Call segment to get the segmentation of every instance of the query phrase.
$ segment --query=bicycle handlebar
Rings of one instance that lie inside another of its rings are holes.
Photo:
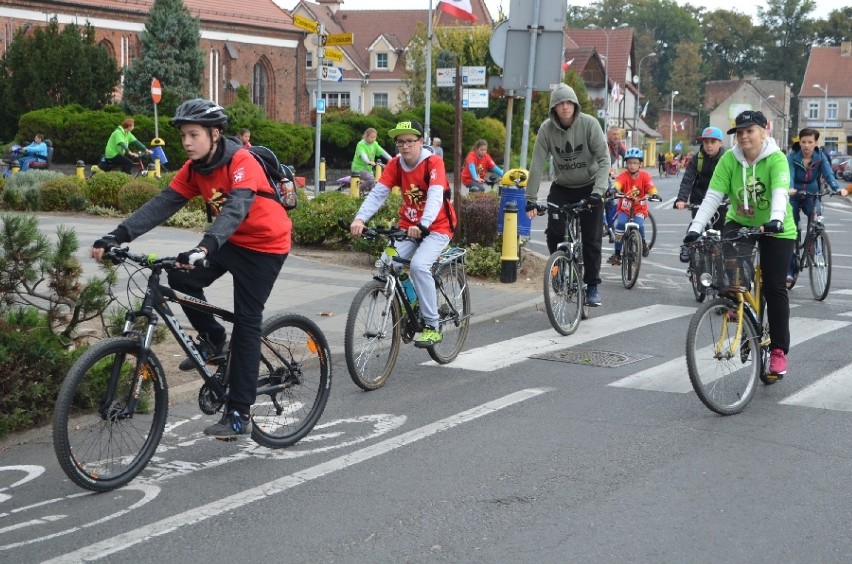
[[[560,205],[549,202],[545,204],[540,204],[535,207],[538,216],[546,214],[549,208],[557,212],[569,213],[578,211],[588,211],[589,200],[584,198],[578,202],[571,204]]]
[[[161,268],[165,270],[173,270],[180,269],[177,265],[177,257],[165,257],[159,258],[154,254],[139,254],[130,252],[129,247],[112,247],[104,252],[104,258],[108,259],[115,265],[121,264],[128,260],[146,268]],[[195,262],[193,266],[198,267],[205,267],[209,266],[209,259],[200,259]]]
[[[387,228],[377,227],[369,227],[365,226],[365,228],[361,235],[364,239],[372,240],[380,236],[385,236],[392,240],[397,241],[409,240],[418,241],[419,239],[409,237],[406,230],[396,225]],[[350,225],[345,222],[342,218],[338,218],[338,225],[342,230],[350,232]],[[419,227],[424,237],[428,236],[431,232],[428,228],[423,227]]]

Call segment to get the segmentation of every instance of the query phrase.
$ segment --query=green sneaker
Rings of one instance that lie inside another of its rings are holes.
[[[430,348],[443,341],[442,333],[431,327],[426,326],[420,336],[420,337],[415,340],[415,346],[418,348]]]

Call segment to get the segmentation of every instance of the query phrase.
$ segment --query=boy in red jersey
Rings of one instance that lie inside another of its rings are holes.
[[[421,314],[426,325],[425,329],[415,341],[415,347],[428,348],[442,341],[442,335],[438,327],[437,295],[431,272],[431,266],[451,239],[454,221],[447,213],[452,213],[452,208],[444,205],[444,191],[448,186],[443,160],[424,147],[423,128],[417,121],[400,122],[389,133],[400,153],[387,164],[378,182],[365,199],[350,226],[351,235],[360,237],[368,220],[377,212],[389,195],[393,186],[400,186],[403,202],[399,212],[399,226],[407,231],[409,237],[415,239],[398,242],[397,249],[400,257],[410,260],[410,273],[420,304]]]
[[[260,361],[260,343],[263,309],[290,249],[291,222],[283,206],[277,201],[261,166],[240,143],[224,136],[228,121],[222,107],[210,100],[194,99],[185,102],[177,108],[172,124],[180,130],[183,146],[189,158],[165,189],[145,204],[110,233],[95,241],[90,251],[92,257],[101,262],[105,250],[132,241],[167,220],[195,196],[202,196],[215,219],[197,246],[178,255],[177,260],[183,269],[169,272],[168,279],[171,288],[205,301],[204,289],[228,271],[233,276],[235,320],[231,339],[230,380],[227,403],[221,421],[205,429],[205,434],[224,440],[231,440],[251,433],[250,410],[255,401]],[[184,307],[184,312],[192,325],[199,333],[199,352],[209,361],[221,355],[226,343],[226,330],[213,315]],[[196,366],[189,358],[180,364],[180,370],[190,370]],[[207,258],[210,266],[195,268],[196,261]]]
[[[644,220],[648,214],[647,203],[642,199],[648,196],[654,196],[658,193],[650,174],[640,169],[644,158],[643,150],[636,148],[629,148],[626,153],[624,160],[627,170],[617,177],[613,185],[614,190],[628,196],[618,200],[614,224],[616,237],[615,251],[608,262],[614,265],[619,265],[623,234],[632,209],[635,213],[634,220],[639,226],[640,234],[642,238],[643,256],[647,257],[649,252],[645,237]]]

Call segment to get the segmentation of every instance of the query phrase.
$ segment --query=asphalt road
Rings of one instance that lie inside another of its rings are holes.
[[[207,421],[190,402],[171,406],[168,432],[153,462],[128,488],[102,495],[86,494],[67,481],[57,466],[49,439],[36,439],[0,452],[0,561],[213,562],[256,561],[301,562],[849,562],[852,556],[848,478],[852,473],[852,354],[848,346],[852,316],[852,257],[846,235],[852,226],[852,209],[846,201],[830,201],[826,211],[834,258],[832,291],[825,303],[814,302],[806,283],[791,291],[793,341],[788,376],[775,386],[760,389],[742,414],[723,418],[708,411],[690,390],[684,358],[685,331],[696,305],[676,253],[688,213],[670,210],[676,180],[659,182],[665,202],[652,209],[658,220],[658,241],[632,290],[623,289],[617,268],[604,266],[603,303],[573,336],[562,337],[552,330],[539,306],[473,327],[462,355],[450,366],[435,366],[422,351],[405,346],[386,387],[366,394],[349,381],[344,363],[336,363],[332,396],[320,423],[306,440],[287,450],[271,451],[247,441],[223,444],[200,435]],[[543,219],[533,224],[533,240],[540,239]],[[609,362],[615,352],[624,362]]]

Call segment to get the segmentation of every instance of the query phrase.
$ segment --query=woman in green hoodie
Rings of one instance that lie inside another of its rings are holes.
[[[586,303],[591,306],[598,306],[602,304],[598,288],[601,259],[601,242],[603,218],[603,195],[608,185],[610,158],[606,137],[597,119],[581,112],[577,96],[573,89],[565,84],[560,84],[551,92],[549,117],[540,126],[535,142],[527,187],[527,215],[532,219],[537,214],[535,210],[541,175],[548,157],[553,156],[554,179],[546,201],[559,205],[575,203],[585,198],[591,202],[591,211],[580,215],[583,247],[584,279],[586,286]],[[565,231],[564,221],[549,213],[546,235],[549,250],[552,254],[563,240]]]

